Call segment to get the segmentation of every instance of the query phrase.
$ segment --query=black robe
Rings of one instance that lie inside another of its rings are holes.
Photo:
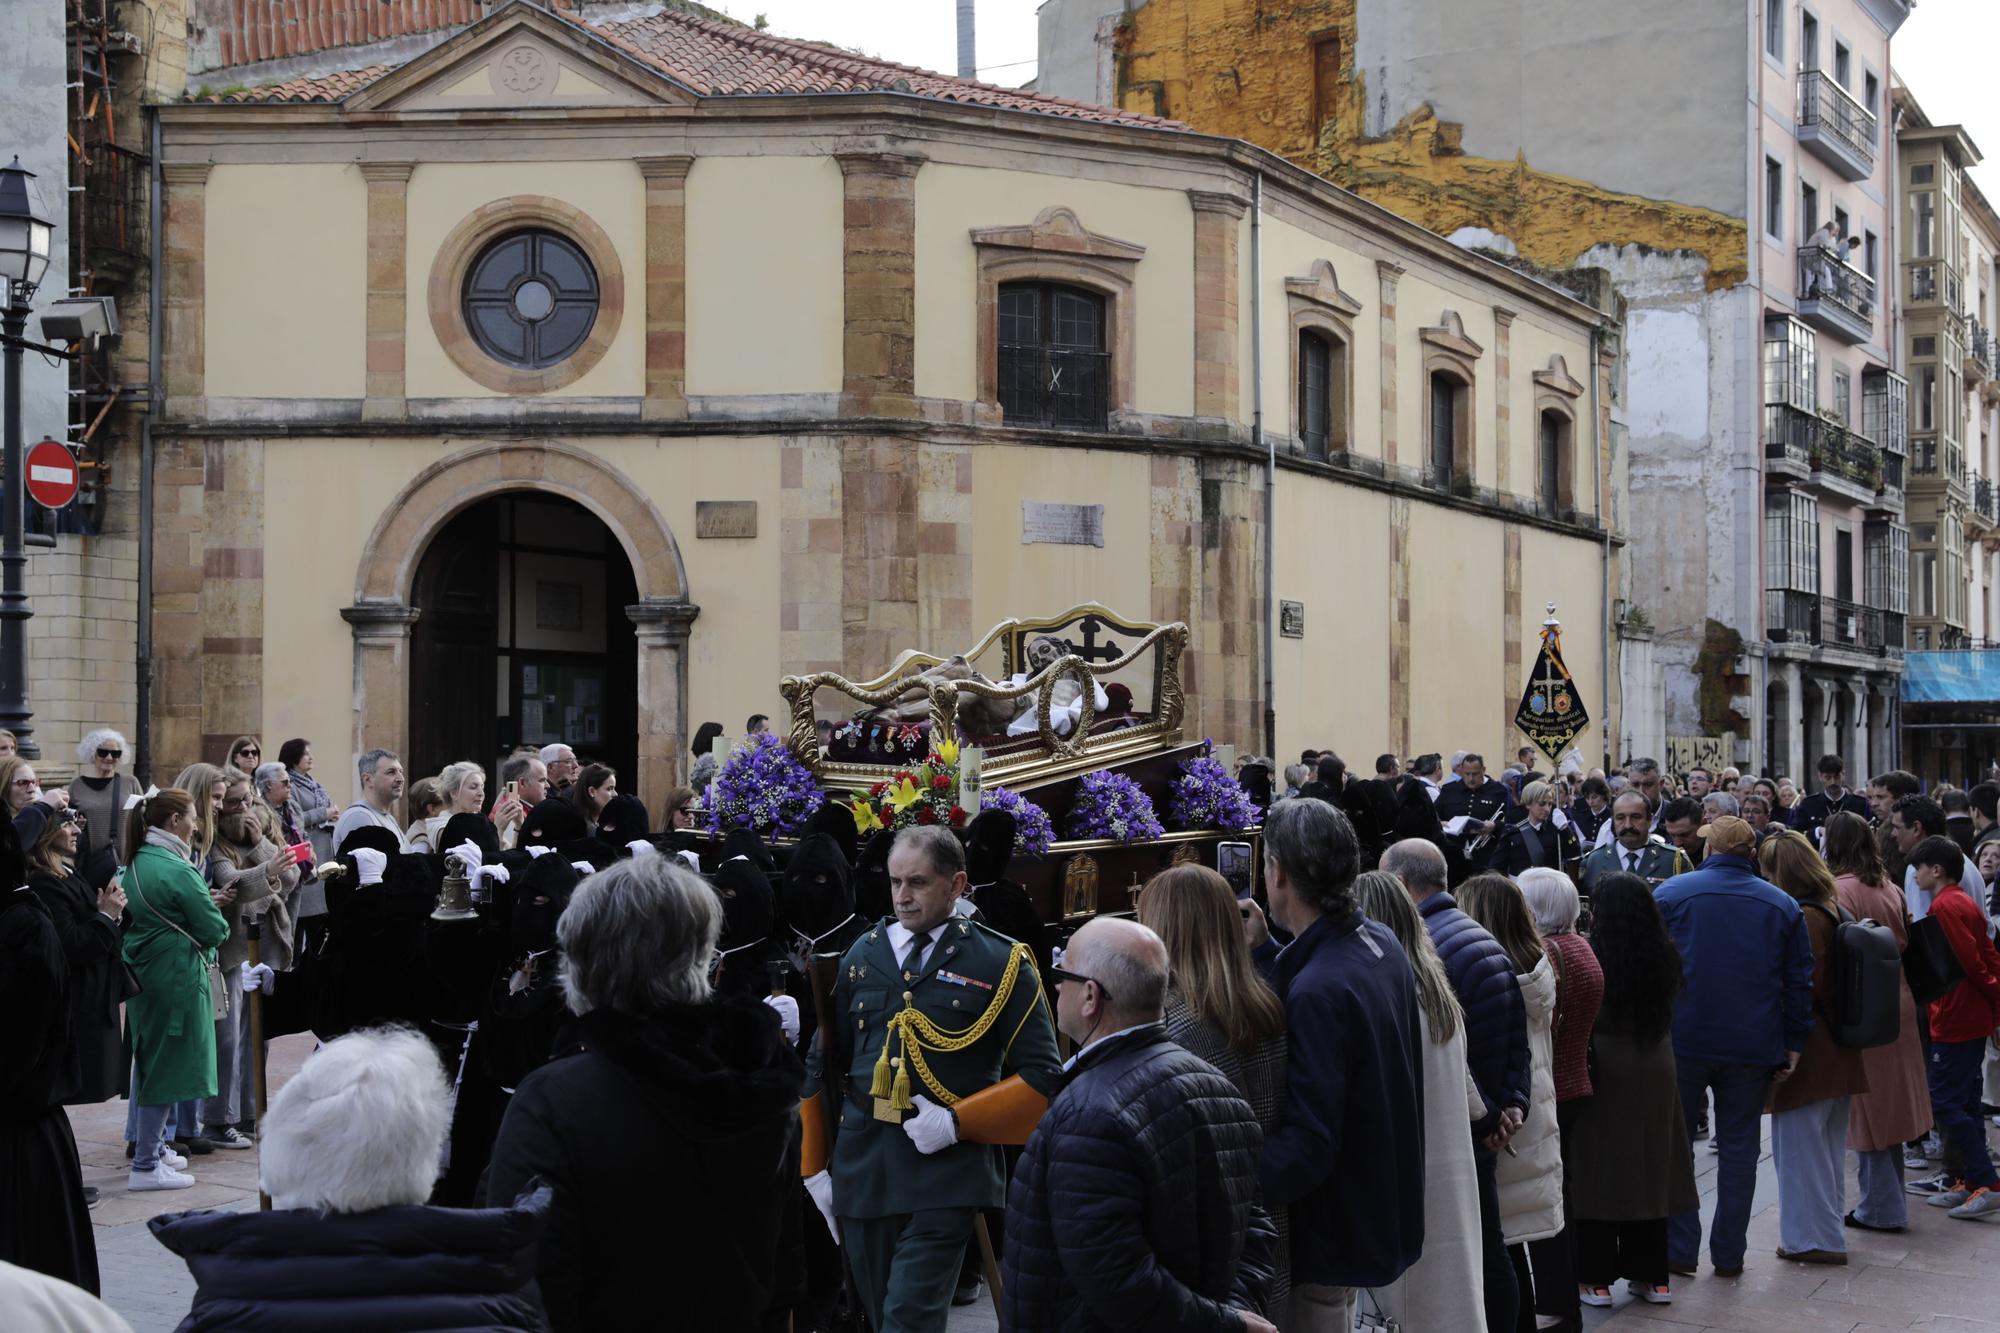
[[[128,1091],[129,1063],[120,1038],[120,1005],[130,994],[126,982],[128,973],[121,957],[122,933],[119,925],[97,910],[97,896],[81,875],[74,871],[61,877],[42,872],[31,874],[28,885],[46,908],[68,964],[70,1037],[63,1060],[60,1099],[70,1105],[97,1104]]]
[[[74,1136],[60,1103],[70,1021],[68,992],[70,965],[47,907],[24,885],[0,900],[0,1010],[7,1018],[0,1026],[0,1260],[62,1279],[97,1295],[100,1290],[97,1256]]]

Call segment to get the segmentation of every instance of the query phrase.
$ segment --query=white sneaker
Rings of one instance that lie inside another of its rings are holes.
[[[157,1160],[175,1171],[183,1170],[187,1165],[187,1159],[182,1155],[163,1145],[158,1152]]]
[[[128,1190],[135,1192],[159,1190],[176,1190],[192,1187],[196,1182],[194,1178],[170,1167],[163,1160],[151,1171],[146,1173],[134,1168],[128,1174]]]

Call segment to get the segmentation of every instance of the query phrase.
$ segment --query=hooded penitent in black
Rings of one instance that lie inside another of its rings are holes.
[[[1023,887],[1005,876],[1014,855],[1017,822],[1014,815],[1004,810],[989,809],[976,816],[965,831],[969,895],[981,919],[997,932],[1030,946],[1039,968],[1046,969],[1051,960],[1047,928]]]
[[[771,993],[769,965],[783,956],[773,937],[775,922],[775,896],[767,874],[747,860],[739,858],[726,861],[707,880],[723,902],[724,925],[717,947],[722,956],[713,982],[717,993],[750,999]]]
[[[804,1072],[770,1009],[755,1000],[720,1000],[643,1017],[599,1008],[567,1028],[560,1056],[525,1078],[509,1106],[492,1157],[488,1190],[503,1199],[537,1176],[555,1189],[555,1208],[539,1259],[542,1293],[555,1330],[675,1329],[678,1333],[739,1333],[764,1327],[768,1312],[788,1307],[799,1295],[801,1218],[798,1099]]]

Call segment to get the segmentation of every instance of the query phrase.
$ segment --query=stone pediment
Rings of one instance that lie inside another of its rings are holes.
[[[596,37],[533,6],[516,3],[492,15],[353,95],[343,106],[349,112],[428,113],[653,108],[693,105],[694,94],[659,72],[642,65]]]

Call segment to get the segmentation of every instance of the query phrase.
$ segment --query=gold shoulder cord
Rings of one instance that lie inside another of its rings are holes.
[[[913,1109],[909,1071],[912,1067],[941,1105],[951,1106],[961,1099],[943,1086],[927,1067],[923,1052],[951,1053],[966,1049],[984,1037],[1001,1016],[1009,1000],[1023,960],[1032,955],[1027,945],[1015,942],[992,1000],[971,1026],[955,1031],[941,1028],[914,1006],[912,992],[904,991],[905,1008],[889,1019],[881,1053],[872,1073],[871,1097],[886,1100],[893,1111]],[[901,1041],[902,1055],[892,1060],[889,1052],[893,1041]]]

